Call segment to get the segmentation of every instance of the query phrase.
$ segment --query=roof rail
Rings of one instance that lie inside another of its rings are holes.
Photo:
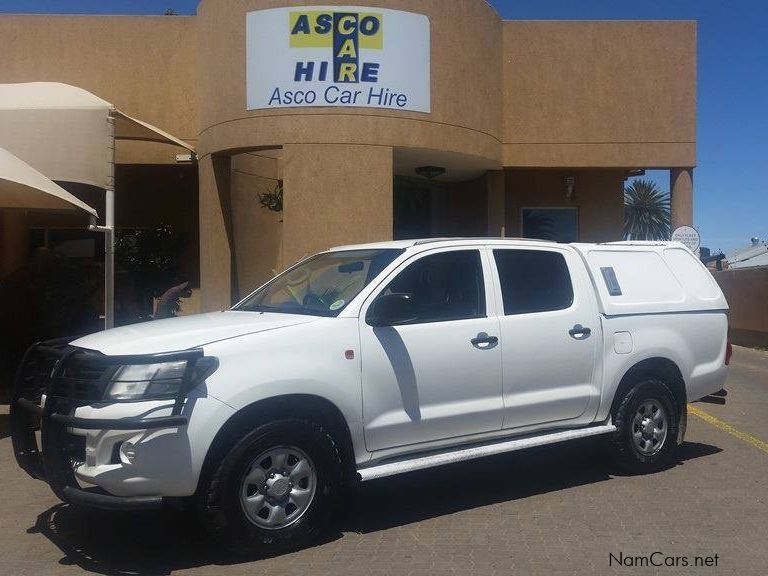
[[[670,240],[653,240],[649,241],[635,240],[624,240],[620,241],[613,241],[597,243],[600,245],[632,246],[666,246],[672,244],[679,244],[679,242]]]
[[[508,240],[520,241],[556,243],[558,242],[551,240],[529,238],[513,237],[444,237],[442,238],[433,238],[416,240],[413,245],[416,246],[434,243],[453,241],[485,241]]]

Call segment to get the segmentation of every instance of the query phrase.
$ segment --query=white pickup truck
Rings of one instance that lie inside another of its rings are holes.
[[[33,476],[47,481],[58,496],[71,504],[116,509],[150,508],[172,500],[194,503],[205,526],[218,541],[236,552],[257,553],[303,543],[320,532],[345,485],[475,458],[596,435],[608,438],[620,463],[634,472],[654,471],[670,464],[685,432],[687,403],[723,390],[730,356],[726,300],[712,276],[690,251],[678,243],[559,244],[537,241],[490,239],[434,239],[341,247],[307,258],[252,293],[230,310],[123,327],[76,340],[42,343],[31,348],[19,370],[12,403],[12,433],[17,462]]]

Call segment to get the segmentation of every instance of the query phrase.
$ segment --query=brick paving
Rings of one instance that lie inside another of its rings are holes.
[[[0,482],[4,502],[0,518],[0,573],[17,575],[80,574],[87,571],[108,575],[133,574],[159,575],[302,574],[428,575],[673,574],[768,574],[768,453],[694,416],[677,466],[661,473],[636,477],[618,476],[606,463],[600,442],[593,439],[481,460],[368,483],[348,503],[346,513],[325,542],[301,551],[255,562],[233,562],[212,548],[184,516],[172,513],[115,514],[77,510],[58,503],[44,484],[29,479],[15,467],[7,437],[7,409],[0,416]],[[768,353],[737,348],[728,387],[728,405],[696,404],[700,409],[740,430],[768,442]],[[688,558],[717,556],[717,567],[670,567],[650,568],[610,565],[609,555],[647,556],[655,552]]]

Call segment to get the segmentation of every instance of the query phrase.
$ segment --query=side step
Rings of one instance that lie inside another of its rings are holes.
[[[577,429],[572,429],[534,436],[530,436],[464,448],[455,448],[445,452],[433,453],[423,456],[383,463],[364,468],[358,469],[362,482],[375,479],[439,466],[483,457],[530,448],[614,432],[617,428],[612,424],[603,425]]]

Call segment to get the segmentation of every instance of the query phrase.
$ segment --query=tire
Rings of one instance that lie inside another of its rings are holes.
[[[286,420],[272,421],[259,426],[237,441],[221,459],[207,478],[203,478],[198,493],[198,509],[203,525],[220,546],[240,556],[266,556],[305,546],[320,535],[331,517],[341,485],[342,464],[338,449],[329,434],[318,424],[305,420]]]
[[[639,380],[621,400],[614,414],[614,423],[617,429],[612,438],[612,449],[615,461],[623,470],[632,474],[653,473],[669,466],[677,449],[681,410],[677,405],[674,395],[662,381],[652,378]]]

